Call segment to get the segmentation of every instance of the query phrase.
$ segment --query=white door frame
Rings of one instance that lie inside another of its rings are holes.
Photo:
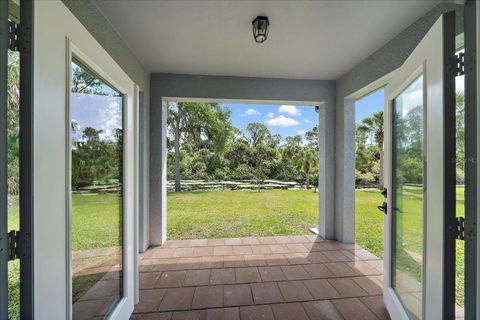
[[[390,313],[392,319],[409,319],[409,317],[403,308],[402,304],[398,298],[392,287],[392,253],[390,249],[394,245],[391,236],[393,232],[393,205],[392,201],[393,197],[392,174],[392,158],[393,154],[392,141],[392,122],[393,100],[420,75],[425,73],[423,62],[416,70],[408,74],[409,69],[405,70],[396,74],[393,79],[405,77],[400,85],[394,81],[388,85],[385,90],[384,119],[385,145],[384,143],[385,153],[384,169],[385,173],[384,179],[387,190],[387,204],[388,212],[384,219],[384,285],[385,289],[384,296],[386,306]],[[424,240],[422,246],[425,250],[426,222],[424,213],[423,226]],[[425,264],[423,261],[422,272],[422,281],[425,274]],[[424,280],[422,292],[425,293]],[[427,252],[424,250],[422,255],[426,256]],[[426,200],[424,198],[424,211],[426,206],[425,204]],[[425,93],[425,78],[423,92]],[[424,303],[424,294],[422,298],[422,303]],[[424,111],[427,105],[424,105]],[[393,92],[391,88],[395,88]]]
[[[311,227],[316,227],[322,237],[326,233],[325,229],[333,225],[325,221],[334,217],[327,212],[326,202],[319,199],[325,199],[326,189],[327,189],[326,168],[327,155],[326,152],[326,129],[325,121],[326,107],[325,102],[321,101],[298,101],[276,100],[238,99],[199,98],[173,97],[162,97],[162,101],[161,106],[162,110],[161,129],[162,127],[161,144],[162,156],[161,195],[161,201],[162,205],[161,216],[161,223],[152,222],[151,225],[161,225],[161,245],[167,240],[167,156],[168,152],[167,147],[167,138],[168,134],[167,121],[167,106],[168,102],[187,102],[214,103],[271,104],[280,105],[284,104],[306,106],[317,106],[317,123],[319,139],[319,152],[318,156],[319,164],[318,175],[319,173],[318,198],[318,225]],[[156,228],[153,232],[159,232]]]
[[[135,277],[136,241],[135,218],[137,165],[135,158],[137,128],[135,84],[61,1],[36,1],[35,6],[35,39],[34,112],[35,116],[34,131],[34,163],[36,175],[34,183],[35,205],[34,237],[35,281],[34,285],[35,315],[36,319],[70,319],[71,315],[70,231],[69,209],[70,205],[70,170],[69,166],[70,148],[70,123],[69,110],[71,58],[73,53],[124,95],[124,223],[123,227],[124,255],[124,296],[110,315],[110,319],[129,319],[135,303]]]

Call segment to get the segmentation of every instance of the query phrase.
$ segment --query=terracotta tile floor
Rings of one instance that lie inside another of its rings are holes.
[[[281,320],[348,319],[390,319],[384,306],[382,298],[382,261],[375,256],[355,245],[346,245],[333,241],[326,241],[316,236],[301,236],[250,237],[245,238],[168,241],[161,247],[151,248],[140,256],[140,302],[136,307],[132,319],[136,320],[159,319],[171,320],[178,319],[194,319],[203,320],[224,319],[228,320],[245,319]]]
[[[382,301],[382,261],[375,256],[355,245],[348,245],[309,236],[258,237],[222,239],[188,240],[169,240],[161,247],[151,248],[140,256],[140,300],[131,319],[164,319],[168,320],[181,319],[250,319],[276,320],[287,319],[297,320],[330,319],[390,319]]]

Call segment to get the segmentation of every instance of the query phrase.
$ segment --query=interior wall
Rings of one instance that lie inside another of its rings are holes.
[[[425,15],[401,32],[390,41],[345,74],[336,81],[336,163],[341,165],[336,166],[336,193],[335,236],[337,240],[344,242],[354,242],[355,238],[355,172],[355,111],[354,106],[356,101],[349,96],[400,67],[441,14],[450,11],[456,11],[456,33],[460,34],[463,30],[463,5],[447,3],[443,3],[438,5]]]
[[[189,75],[163,74],[152,74],[150,91],[151,95],[150,126],[150,136],[154,139],[150,145],[150,244],[155,245],[160,245],[166,240],[166,186],[162,183],[166,177],[166,138],[164,134],[166,128],[161,126],[162,118],[166,117],[166,108],[162,108],[162,99],[166,97],[171,98],[193,98],[198,99],[241,100],[322,102],[324,103],[325,149],[324,153],[325,157],[324,180],[326,186],[324,198],[320,200],[324,205],[319,208],[323,213],[325,224],[323,229],[329,231],[324,236],[328,238],[333,238],[334,190],[330,187],[335,184],[334,169],[334,149],[335,95],[335,81],[298,80],[261,78]]]
[[[91,0],[61,0],[65,5],[85,27],[90,33],[103,47],[115,61],[134,82],[140,87],[140,91],[144,92],[144,118],[149,120],[150,92],[150,75],[118,34],[96,6]],[[144,212],[149,212],[149,185],[148,181],[149,171],[149,123],[147,120],[142,127],[144,139],[144,164],[143,162],[144,173],[143,198]],[[149,240],[149,220],[140,218],[141,223],[139,233],[141,236],[139,246],[140,251],[144,251],[148,248]]]

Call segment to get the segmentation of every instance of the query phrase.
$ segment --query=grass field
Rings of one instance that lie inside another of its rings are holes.
[[[74,195],[72,201],[73,214],[72,227],[73,225],[72,240],[74,251],[80,251],[92,249],[117,247],[119,244],[119,226],[120,222],[119,209],[119,198],[118,194],[89,194],[85,195]],[[19,319],[19,265],[18,260],[9,262],[9,319]],[[74,297],[74,301],[93,285],[102,274],[98,275],[79,277],[75,279],[72,290]],[[15,203],[9,210],[9,230],[18,230],[18,203]]]
[[[167,198],[168,222],[168,239],[213,238],[252,236],[307,234],[310,227],[316,226],[318,217],[318,195],[312,191],[296,190],[272,190],[263,192],[249,191],[216,191],[169,193]],[[74,195],[73,204],[76,211],[73,223],[76,227],[72,236],[74,250],[84,250],[117,245],[118,241],[118,206],[117,195],[103,194],[99,195]],[[383,257],[383,215],[375,208],[384,200],[377,189],[356,190],[356,243],[380,257]],[[12,302],[10,306],[11,319],[18,319],[18,262],[10,262],[9,287]],[[457,303],[463,307],[463,242],[458,242],[457,259]],[[9,230],[18,228],[18,205],[9,208]],[[460,216],[464,214],[463,188],[457,188],[457,211]],[[411,225],[404,230],[415,230],[415,223],[411,221]],[[106,214],[99,215],[99,211]]]
[[[253,236],[303,234],[308,233],[308,229],[317,225],[318,221],[318,195],[312,191],[292,190],[271,190],[262,192],[252,191],[214,191],[169,193],[167,197],[167,237],[171,239],[216,238]]]
[[[375,207],[383,200],[378,190],[372,189],[367,190],[356,190],[356,242],[366,249],[380,257],[383,257],[383,216]],[[456,270],[456,303],[463,308],[464,305],[464,241],[457,241]],[[407,220],[404,229],[404,236],[412,251],[417,253],[420,247],[419,238],[420,231],[417,227],[422,224],[415,222],[421,217],[417,216]],[[457,201],[457,216],[464,216],[464,187],[457,187],[456,195]],[[421,202],[418,194],[412,193],[407,202],[406,206],[417,206]],[[414,273],[419,271],[418,267],[414,266],[410,259],[403,263],[408,264],[411,272]]]

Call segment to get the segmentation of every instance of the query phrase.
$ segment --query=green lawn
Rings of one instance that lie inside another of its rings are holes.
[[[8,303],[9,315],[9,319],[20,319],[19,310],[19,296],[20,292],[19,287],[19,260],[14,261],[8,261],[8,268],[9,270],[8,275],[8,289],[9,299]],[[13,206],[8,209],[8,230],[18,230],[19,220],[18,211],[19,213],[18,202],[15,198]]]
[[[356,191],[356,242],[366,249],[380,257],[383,257],[383,215],[376,209],[376,205],[382,202],[383,199],[378,190],[373,189]],[[405,248],[412,252],[421,253],[420,233],[419,226],[421,226],[421,216],[411,216],[403,220],[404,240],[406,244]],[[460,306],[464,306],[464,241],[457,241],[457,254],[456,259],[457,263],[456,278],[456,303]],[[418,208],[422,203],[417,190],[410,190],[410,196],[405,198],[403,204],[407,213],[414,208]],[[464,187],[457,187],[456,195],[457,201],[457,216],[464,216]],[[414,261],[405,255],[401,257],[402,264],[414,274],[418,276],[419,268],[414,265]]]
[[[249,191],[216,191],[169,193],[167,198],[168,222],[168,239],[216,238],[230,237],[308,234],[308,228],[316,226],[318,217],[317,194],[312,191],[296,190],[273,190],[261,192]],[[114,194],[100,194],[96,195],[74,195],[73,202],[75,213],[74,222],[75,227],[72,237],[74,250],[84,250],[118,245],[118,196]],[[356,243],[380,257],[383,257],[383,215],[376,208],[383,200],[378,189],[356,190]],[[12,302],[10,306],[11,319],[18,319],[18,262],[10,262],[9,287]],[[459,241],[457,255],[457,303],[463,307],[463,242]],[[405,228],[406,235],[412,237],[412,251],[420,246],[415,240],[417,224],[411,218]],[[9,229],[18,228],[18,205],[9,208]],[[460,216],[464,214],[463,188],[457,188],[457,211]],[[99,215],[100,210],[106,214]],[[415,202],[415,196],[410,200]]]
[[[308,229],[317,225],[318,221],[318,195],[312,191],[292,190],[244,191],[215,191],[168,193],[167,200],[167,238],[172,239],[216,238],[233,237],[302,234],[308,233]]]
[[[89,194],[85,195],[74,195],[72,200],[73,216],[72,227],[73,225],[72,240],[74,251],[80,251],[92,249],[115,247],[119,246],[119,226],[120,222],[119,209],[119,198],[118,194]],[[19,319],[19,265],[18,260],[9,262],[9,319]],[[90,276],[76,277],[72,290],[73,290],[74,299],[86,291],[97,281],[101,274]],[[18,229],[18,201],[13,206],[9,208],[8,218],[9,226],[9,230]]]

